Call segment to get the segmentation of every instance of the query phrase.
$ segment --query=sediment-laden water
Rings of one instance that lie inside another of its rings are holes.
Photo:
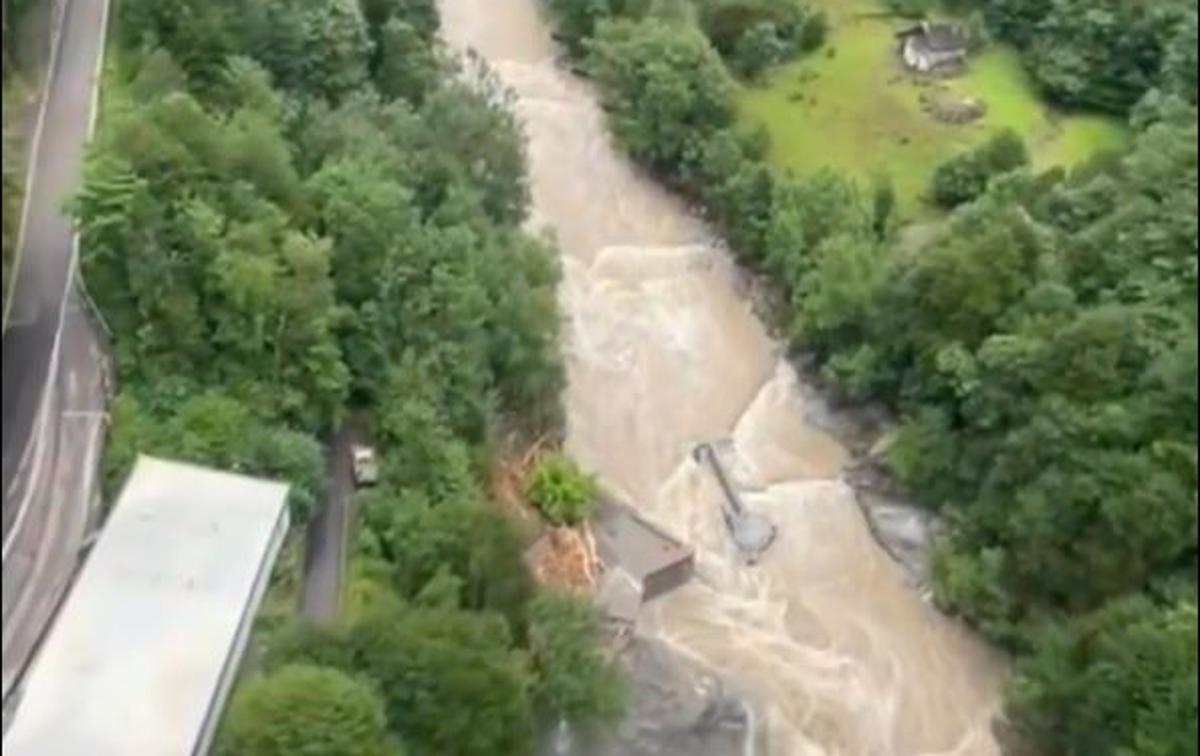
[[[474,49],[517,95],[516,107],[526,129],[535,226],[552,228],[562,252],[564,275],[560,293],[569,383],[566,395],[568,449],[615,493],[697,549],[697,575],[690,585],[646,606],[640,625],[650,665],[671,657],[675,686],[693,697],[716,685],[721,695],[689,717],[691,733],[672,732],[681,722],[653,722],[655,707],[672,697],[641,674],[639,709],[604,753],[712,753],[892,755],[999,754],[990,729],[1004,675],[1003,660],[958,624],[932,608],[873,538],[843,474],[850,455],[813,417],[810,395],[752,310],[745,280],[705,227],[674,198],[638,172],[612,143],[591,87],[556,64],[556,51],[534,0],[441,0],[444,35],[453,49]],[[746,568],[732,548],[721,520],[717,482],[689,455],[696,442],[724,438],[723,451],[748,506],[778,523],[780,537],[759,565]]]

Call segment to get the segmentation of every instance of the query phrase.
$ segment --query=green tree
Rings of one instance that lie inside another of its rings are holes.
[[[1114,0],[987,0],[984,7],[989,26],[1002,38],[1014,42],[1026,52],[1026,61],[1035,79],[1051,97],[1067,105],[1089,107],[1124,114],[1152,87],[1158,84],[1167,48],[1178,38],[1176,30],[1189,11],[1185,3],[1145,5]]]
[[[528,209],[529,191],[525,167],[525,147],[521,129],[511,109],[513,94],[505,89],[495,76],[481,73],[476,87],[460,83],[448,83],[427,99],[422,110],[428,151],[426,158],[432,163],[430,173],[456,179],[457,186],[442,188],[437,199],[450,201],[452,191],[472,188],[489,217],[496,222],[515,225],[524,219]]]
[[[396,19],[408,25],[417,32],[421,39],[427,42],[432,41],[440,25],[436,0],[362,0],[361,4],[363,14],[370,28],[379,32],[391,20]]]
[[[575,56],[582,56],[586,51],[586,43],[594,34],[603,21],[619,17],[641,17],[651,5],[650,0],[543,0],[556,22],[557,34],[565,43],[569,52]]]
[[[373,78],[380,93],[389,98],[403,98],[417,105],[423,101],[427,93],[435,89],[440,81],[440,62],[436,52],[430,41],[422,37],[420,31],[409,23],[398,18],[392,18],[385,23],[379,34],[379,61]]]
[[[588,68],[600,86],[617,139],[636,157],[669,174],[676,172],[687,159],[700,154],[701,146],[712,133],[731,124],[734,114],[732,101],[733,85],[719,57],[702,34],[692,29],[678,27],[656,20],[642,22],[614,21],[601,26],[590,49]]]
[[[220,734],[216,750],[222,756],[290,756],[301,753],[317,756],[380,756],[400,754],[399,748],[388,737],[383,703],[371,688],[337,670],[305,665],[292,665],[244,683],[235,694]]]
[[[139,452],[254,475],[284,480],[289,483],[289,507],[293,524],[299,527],[306,522],[322,493],[323,455],[319,443],[310,435],[269,424],[258,418],[242,403],[215,390],[192,394],[186,387],[183,394],[138,399],[134,389],[125,388],[113,404],[109,447],[105,460],[105,493],[115,495]]]
[[[229,22],[233,12],[233,4],[225,0],[208,3],[197,3],[192,0],[168,0],[164,3],[153,0],[131,0],[120,8],[120,23],[115,25],[118,36],[124,48],[134,50],[144,46],[163,46],[200,86],[212,85],[219,81],[226,59],[237,51],[238,39]],[[186,18],[188,23],[178,23],[181,18]]]
[[[350,381],[333,331],[338,316],[329,274],[329,243],[297,229],[289,210],[298,205],[299,183],[273,102],[262,97],[262,79],[250,86],[251,71],[242,65],[237,92],[253,100],[227,118],[207,110],[193,98],[182,93],[152,94],[144,104],[115,97],[91,160],[84,187],[74,206],[85,242],[82,263],[93,292],[117,334],[126,379],[150,381],[174,374],[225,386],[238,399],[313,430],[336,419]]]
[[[931,193],[935,202],[943,207],[950,208],[974,200],[983,194],[992,178],[1029,164],[1029,154],[1019,135],[1007,129],[1000,132],[981,146],[953,158],[938,166],[933,175]]]
[[[506,623],[497,615],[433,608],[415,608],[370,614],[349,632],[358,668],[378,683],[390,723],[404,735],[405,742],[416,752],[487,756],[528,753],[533,746],[534,724],[530,692],[533,682],[526,655],[514,647]]]
[[[983,5],[986,19],[992,30],[1000,37],[1011,41],[1023,48],[1030,43],[1037,31],[1039,23],[1050,13],[1052,0],[988,0]]]
[[[701,0],[700,5],[699,24],[716,49],[728,60],[736,60],[739,56],[739,48],[745,48],[747,36],[756,36],[766,42],[764,30],[768,27],[780,54],[780,61],[800,50],[800,39],[805,33],[805,28],[810,16],[807,6],[798,0]]]
[[[307,16],[304,33],[306,56],[306,90],[335,100],[363,85],[368,80],[368,67],[373,45],[358,0],[325,0],[324,6],[318,5]]]
[[[533,594],[533,582],[522,559],[523,546],[508,521],[485,505],[477,491],[460,500],[432,501],[416,492],[380,489],[364,499],[365,540],[368,551],[381,557],[390,571],[394,588],[402,598],[413,599],[424,590],[444,571],[458,579],[460,588],[456,607],[471,610],[491,610],[503,614],[515,632],[524,632],[525,606]]]
[[[876,316],[875,304],[883,285],[884,267],[878,245],[873,239],[840,234],[822,242],[816,253],[817,264],[799,283],[795,295],[798,304],[793,325],[793,339],[813,349],[826,354],[837,345],[862,338],[871,327],[871,320]]]
[[[1012,684],[1011,712],[1014,719],[1044,743],[1069,756],[1116,754],[1143,754],[1159,756],[1183,756],[1196,752],[1197,668],[1197,616],[1194,602],[1159,607],[1137,597],[1113,602],[1097,612],[1048,632],[1036,654],[1020,664]]]
[[[626,682],[616,663],[605,659],[601,648],[600,617],[590,604],[568,595],[542,593],[530,605],[530,649],[535,675],[534,698],[540,708],[554,717],[564,719],[573,725],[591,728],[612,724],[624,713],[627,694]]]
[[[785,41],[780,38],[779,33],[774,24],[768,21],[763,21],[752,26],[741,35],[729,58],[731,66],[739,75],[747,79],[753,80],[759,77],[769,68],[786,59],[788,47]]]
[[[1168,92],[1182,98],[1194,106],[1197,100],[1197,72],[1198,68],[1197,53],[1198,43],[1197,28],[1197,9],[1193,7],[1184,10],[1182,20],[1166,48],[1163,63],[1163,88]]]
[[[716,132],[703,144],[698,166],[688,168],[682,178],[685,185],[696,187],[712,212],[713,219],[723,230],[733,249],[753,261],[762,255],[765,234],[772,208],[773,181],[769,170],[761,158],[765,151],[761,132],[746,134],[727,128]]]
[[[871,219],[854,183],[828,170],[808,176],[775,182],[771,204],[772,208],[764,238],[764,253],[761,262],[768,273],[776,278],[790,294],[816,262],[818,248],[829,238],[841,234],[852,237],[869,236]]]

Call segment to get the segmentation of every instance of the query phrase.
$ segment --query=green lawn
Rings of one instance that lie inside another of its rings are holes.
[[[1127,136],[1118,121],[1095,116],[1056,115],[1040,101],[1014,50],[996,46],[971,60],[968,73],[948,83],[952,91],[981,99],[989,106],[986,117],[968,126],[942,125],[920,110],[919,95],[926,84],[907,74],[895,54],[894,32],[901,22],[861,15],[879,12],[873,0],[816,0],[830,15],[832,30],[826,48],[779,69],[764,84],[741,89],[738,106],[744,121],[765,126],[772,140],[771,162],[777,167],[806,173],[826,166],[865,180],[877,173],[887,173],[895,183],[902,211],[910,216],[924,213],[920,198],[936,165],[951,155],[977,144],[1001,127],[1013,127],[1026,138],[1038,168],[1077,163],[1097,150],[1120,146]]]

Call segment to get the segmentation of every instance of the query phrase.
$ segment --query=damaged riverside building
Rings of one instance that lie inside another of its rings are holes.
[[[641,605],[686,583],[692,576],[694,569],[694,549],[622,506],[609,503],[602,508],[594,524],[594,533],[598,557],[605,566],[605,572],[599,588],[597,599],[619,634],[633,629]]]

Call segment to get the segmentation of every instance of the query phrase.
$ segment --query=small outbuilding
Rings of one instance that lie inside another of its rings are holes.
[[[969,47],[969,36],[959,27],[948,24],[935,24],[923,21],[918,25],[898,32],[900,54],[907,67],[921,73],[929,73],[955,70],[965,65]]]

